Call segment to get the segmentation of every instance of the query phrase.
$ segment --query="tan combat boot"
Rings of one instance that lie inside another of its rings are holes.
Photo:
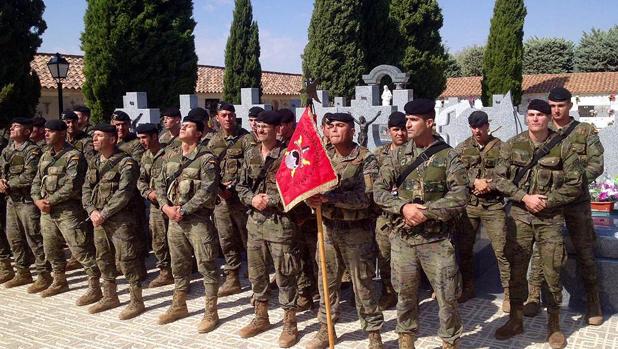
[[[306,346],[306,349],[325,349],[329,347],[329,341],[327,324],[321,322],[319,330],[313,338],[309,342]],[[334,340],[336,344],[337,337],[334,326],[333,330]]]
[[[399,349],[415,349],[414,340],[415,342],[415,337],[413,334],[409,333],[399,333],[398,344],[399,342]]]
[[[393,307],[397,304],[397,295],[393,287],[389,284],[384,284],[386,285],[383,285],[382,293],[379,302],[379,309],[382,311],[389,309]]]
[[[602,325],[604,320],[598,290],[587,290],[587,304],[586,302],[587,310],[586,317],[588,325],[598,326]]]
[[[205,310],[203,318],[198,325],[197,330],[198,328],[198,333],[206,333],[211,331],[215,329],[219,323],[219,320],[217,308],[217,296],[211,297],[205,296]]]
[[[541,307],[540,303],[541,287],[536,286],[529,284],[529,294],[524,306],[524,315],[528,317],[534,317],[538,315]]]
[[[128,305],[123,309],[119,315],[119,320],[127,320],[135,317],[141,314],[145,311],[145,306],[143,300],[142,293],[142,289],[140,285],[129,285],[130,301]]]
[[[65,271],[69,271],[78,270],[82,268],[82,266],[76,258],[72,255],[71,256],[67,261],[65,269]]]
[[[154,288],[172,284],[174,283],[174,278],[173,280],[172,274],[169,268],[161,268],[159,275],[149,283],[148,288]]]
[[[368,345],[368,349],[381,349],[383,348],[383,344],[381,338],[380,332],[379,330],[377,331],[369,331],[368,334],[368,339],[369,343]]]
[[[103,296],[100,285],[99,277],[88,277],[88,287],[85,293],[77,299],[76,304],[78,306],[82,306],[92,304],[98,302]]]
[[[458,303],[464,303],[468,300],[474,298],[475,298],[475,288],[474,281],[472,280],[467,280],[463,282],[463,286],[461,294],[459,298],[458,299]]]
[[[44,298],[56,295],[65,292],[69,291],[69,286],[64,272],[54,272],[53,281],[49,287],[43,291],[39,294]]]
[[[239,270],[229,270],[225,271],[226,277],[224,282],[219,289],[217,296],[219,297],[223,297],[239,293],[241,292],[241,287],[239,277]]]
[[[442,349],[458,349],[459,347],[459,340],[457,340],[453,343],[449,343],[443,340]]]
[[[12,288],[28,284],[33,282],[32,276],[29,270],[30,269],[18,269],[14,277],[10,280],[4,283],[5,288]]]
[[[244,327],[240,329],[239,334],[241,338],[248,338],[252,337],[269,329],[270,325],[268,313],[268,303],[264,301],[255,301],[255,316],[249,324]]]
[[[560,325],[560,321],[559,310],[553,311],[548,311],[548,337],[547,341],[552,349],[560,349],[565,347],[567,343],[565,335],[561,332]]]
[[[520,304],[515,305],[511,303],[511,311],[509,315],[509,319],[506,324],[499,328],[495,332],[495,338],[499,340],[505,340],[515,336],[516,335],[523,333],[523,306]]]
[[[117,293],[117,286],[115,281],[103,281],[103,298],[99,300],[96,304],[92,305],[88,310],[90,314],[93,314],[108,310],[119,306],[120,304]]]
[[[504,289],[504,296],[502,304],[501,309],[504,313],[510,313],[510,308],[511,310],[510,303],[510,296],[509,289],[510,288],[506,287]]]
[[[165,313],[159,316],[158,323],[161,325],[167,324],[188,316],[188,311],[186,301],[187,293],[184,291],[179,291],[175,290],[173,296],[172,304]]]
[[[3,259],[1,260],[0,261],[0,284],[4,283],[12,279],[15,275],[10,259]]]
[[[52,278],[50,273],[48,272],[40,272],[37,277],[37,278],[34,283],[30,285],[27,289],[27,292],[31,294],[37,293],[45,290],[52,285]]]
[[[286,309],[284,314],[283,323],[283,328],[281,333],[279,337],[278,343],[280,348],[288,348],[294,346],[298,341],[298,332],[297,325],[296,314],[294,309]]]

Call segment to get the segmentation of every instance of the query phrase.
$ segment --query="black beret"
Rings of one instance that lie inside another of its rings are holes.
[[[325,124],[330,123],[330,118],[332,115],[332,113],[328,112],[324,114],[322,120],[322,124]]]
[[[401,112],[397,111],[396,111],[392,113],[391,113],[388,119],[388,128],[394,127],[398,127],[402,128],[406,126],[406,121],[405,114]]]
[[[158,134],[159,131],[157,125],[149,123],[145,123],[147,124],[141,124],[136,127],[136,133],[139,134]]]
[[[295,122],[296,120],[295,114],[289,109],[285,108],[281,109],[278,110],[278,111],[281,116],[281,123],[286,123]]]
[[[529,102],[527,110],[535,110],[547,115],[551,115],[551,108],[549,104],[545,101],[540,99],[534,99]]]
[[[348,123],[353,123],[354,119],[351,114],[345,113],[332,113],[328,118],[329,122],[338,121]]]
[[[480,110],[475,110],[477,111],[472,112],[468,118],[469,126],[472,127],[478,127],[483,125],[488,124],[489,120],[488,121],[488,116],[485,112]]]
[[[279,112],[275,111],[264,111],[260,113],[259,114],[256,119],[257,122],[262,122],[271,125],[279,125],[281,122],[281,116]]]
[[[86,114],[89,116],[91,112],[89,108],[85,106],[76,106],[73,110],[76,112],[78,112]]]
[[[405,104],[404,108],[406,115],[428,115],[432,114],[435,115],[435,101],[430,99],[423,98],[419,98],[411,101]]]
[[[30,126],[33,124],[33,120],[31,118],[17,117],[18,118],[13,118],[11,121],[11,123],[15,123],[26,126]]]
[[[198,116],[192,115],[187,115],[183,120],[183,122],[191,122],[195,124],[196,124],[198,130],[202,132],[204,131],[204,122],[202,118]]]
[[[61,118],[63,120],[78,120],[78,116],[73,111],[69,110],[66,110],[62,113]]]
[[[223,110],[236,113],[235,112],[235,108],[234,105],[227,103],[223,103],[219,106],[218,111]]]
[[[63,131],[67,129],[67,124],[60,120],[49,120],[44,124],[45,128],[54,131]]]
[[[251,117],[257,117],[260,113],[264,111],[264,109],[256,106],[249,109],[248,116]]]
[[[42,127],[45,125],[46,121],[47,120],[43,117],[39,116],[35,116],[32,120],[33,126],[36,127]]]
[[[565,101],[570,101],[572,96],[570,91],[563,87],[557,87],[550,90],[548,98],[549,100],[558,102]]]
[[[112,120],[117,121],[128,122],[132,121],[131,120],[128,114],[122,111],[118,110],[116,111],[114,111],[112,115]]]
[[[179,109],[176,107],[171,107],[166,109],[162,112],[163,117],[164,116],[173,117],[181,117],[181,113]]]
[[[192,109],[191,109],[187,115],[188,117],[195,118],[199,118],[203,122],[209,118],[208,112],[203,108],[199,107],[197,107]]]
[[[100,123],[95,126],[93,130],[96,131],[98,131],[106,133],[110,133],[116,135],[117,133],[116,127],[112,125],[105,123]]]

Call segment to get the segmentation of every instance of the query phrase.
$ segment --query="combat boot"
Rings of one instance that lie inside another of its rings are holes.
[[[499,328],[495,332],[495,338],[499,340],[505,340],[515,336],[516,335],[523,333],[523,306],[520,304],[515,305],[511,304],[511,311],[509,315],[509,319],[506,324]]]
[[[130,301],[128,305],[123,309],[119,315],[119,320],[127,320],[135,317],[141,314],[145,311],[145,306],[143,301],[142,292],[142,288],[138,285],[129,285]]]
[[[294,346],[298,341],[298,332],[297,325],[296,314],[294,309],[286,309],[284,314],[283,323],[283,328],[278,341],[279,347],[284,348],[288,348]]]
[[[77,299],[76,304],[78,306],[82,306],[92,304],[98,302],[103,296],[100,285],[99,277],[88,277],[88,287],[85,293]]]
[[[459,340],[457,340],[453,343],[449,343],[443,340],[442,349],[458,349],[459,347]]]
[[[379,309],[382,311],[389,309],[393,307],[397,304],[397,295],[393,288],[389,283],[388,285],[384,285],[383,288],[381,296],[379,302]]]
[[[31,294],[37,293],[45,290],[52,285],[52,278],[49,272],[40,272],[37,277],[37,278],[34,283],[27,288],[27,292]]]
[[[399,342],[399,349],[415,349],[414,340],[415,342],[415,337],[413,334],[409,333],[399,333],[398,344]]]
[[[173,296],[172,304],[165,313],[159,316],[158,323],[161,325],[167,324],[188,316],[188,311],[186,302],[187,292],[183,291],[179,291],[175,290]]]
[[[458,299],[458,303],[464,303],[470,299],[475,298],[475,292],[474,281],[472,280],[466,280],[468,281],[464,281],[462,291],[460,296]]]
[[[28,284],[33,282],[32,276],[29,270],[30,269],[18,269],[13,278],[10,280],[4,283],[5,288],[12,288]]]
[[[88,310],[90,314],[93,314],[108,310],[119,306],[120,304],[117,293],[117,286],[115,281],[103,281],[103,298],[99,300],[96,304],[92,305]]]
[[[383,344],[381,338],[380,331],[378,330],[376,331],[369,331],[368,334],[368,339],[369,343],[368,345],[368,349],[381,349],[383,348]]]
[[[305,311],[310,309],[313,305],[313,299],[309,291],[301,291],[303,292],[299,292],[296,303],[296,311],[299,312]]]
[[[590,289],[592,290],[587,290],[587,304],[586,302],[587,310],[586,317],[588,325],[599,326],[603,324],[603,316],[599,294],[598,290],[594,289]]]
[[[65,271],[71,271],[81,269],[82,267],[81,263],[72,255],[71,256],[67,261],[65,269]]]
[[[226,277],[224,282],[219,289],[217,296],[219,297],[223,297],[239,293],[241,292],[241,287],[239,277],[239,270],[229,270],[225,271]]]
[[[269,329],[270,325],[268,313],[268,303],[265,301],[258,301],[256,300],[254,305],[255,309],[255,316],[250,323],[244,327],[240,329],[239,334],[241,338],[248,338],[252,337]]]
[[[59,294],[65,292],[69,291],[69,286],[64,272],[54,272],[53,281],[49,287],[41,293],[41,297],[45,298]]]
[[[0,284],[4,283],[12,279],[15,275],[13,268],[11,265],[10,259],[2,259],[4,260],[0,260]]]
[[[504,296],[501,308],[504,313],[510,313],[510,308],[511,310],[510,303],[510,296],[509,289],[510,288],[506,287],[504,289]]]
[[[559,310],[548,311],[548,337],[547,341],[552,349],[558,349],[563,348],[567,345],[565,335],[561,332],[560,325],[560,321]]]
[[[211,331],[215,329],[219,323],[219,320],[217,308],[217,296],[211,297],[205,296],[205,310],[203,319],[199,323],[197,328],[199,333],[206,333]]]
[[[319,330],[313,338],[309,342],[306,346],[306,349],[325,349],[329,347],[329,341],[327,324],[321,322]],[[337,338],[334,326],[333,329],[333,333],[335,344],[337,339]]]
[[[540,311],[541,306],[540,305],[540,301],[541,287],[536,286],[532,285],[529,285],[529,294],[524,306],[524,315],[528,317],[534,317],[538,315]]]
[[[172,276],[171,272],[169,268],[161,268],[160,271],[159,275],[149,283],[148,288],[154,288],[172,284],[174,283],[174,280]]]

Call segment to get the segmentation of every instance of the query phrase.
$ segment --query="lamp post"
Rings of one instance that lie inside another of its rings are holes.
[[[68,74],[69,64],[67,60],[58,53],[57,53],[48,61],[47,66],[52,77],[56,80],[58,91],[59,116],[59,118],[63,111],[62,83],[62,80],[66,78]]]

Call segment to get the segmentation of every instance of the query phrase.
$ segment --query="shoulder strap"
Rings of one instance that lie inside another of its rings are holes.
[[[121,152],[117,153],[111,158],[107,161],[103,168],[99,171],[97,171],[97,184],[101,178],[108,172],[118,164],[121,160],[125,158],[125,153]]]
[[[272,157],[267,157],[256,179],[253,183],[252,188],[252,192],[254,192],[258,189],[259,185],[263,182],[266,177],[266,174],[276,159]]]
[[[500,140],[501,139],[495,138],[494,138],[485,146],[481,152],[483,155],[489,152]]]
[[[45,166],[46,167],[41,170],[41,176],[43,176],[47,175],[47,171],[49,167],[53,165],[66,153],[70,150],[74,148],[72,147],[64,147],[63,149],[54,156],[52,156],[52,161]]]
[[[403,170],[396,180],[396,186],[399,187],[412,171],[422,164],[428,160],[435,154],[443,150],[451,148],[452,147],[445,142],[441,141],[434,144],[425,150],[407,167]]]
[[[167,178],[166,193],[170,186],[182,173],[195,159],[197,159],[206,153],[208,152],[203,149],[200,145],[198,152],[196,156],[193,160],[188,158],[184,159],[181,164],[181,165],[177,171],[171,176]],[[182,157],[182,152],[181,155]]]

